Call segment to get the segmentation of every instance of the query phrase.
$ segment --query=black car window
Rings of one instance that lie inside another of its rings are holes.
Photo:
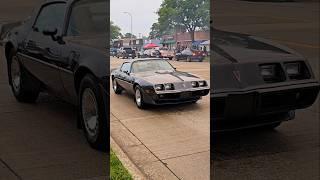
[[[123,72],[127,71],[125,72],[130,72],[130,63],[124,63],[121,68],[121,71]]]
[[[63,25],[65,15],[66,3],[53,3],[55,4],[50,4],[46,6],[43,7],[38,15],[37,19],[34,25],[34,27],[37,31],[41,32],[46,28],[57,28],[59,34],[60,33],[61,33]]]
[[[83,0],[75,3],[72,8],[69,20],[69,23],[67,31],[67,36],[78,36],[92,34],[106,34],[107,32],[107,1],[103,0],[94,0],[96,1],[88,0]]]

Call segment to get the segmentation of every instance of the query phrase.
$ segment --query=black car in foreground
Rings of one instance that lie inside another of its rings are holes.
[[[113,71],[111,74],[113,89],[116,94],[121,94],[123,90],[134,95],[135,102],[138,108],[143,108],[150,104],[156,105],[173,104],[192,102],[194,103],[209,93],[209,86],[206,81],[196,76],[186,72],[177,71],[168,61],[158,58],[147,58],[143,59],[138,59],[129,61],[125,61],[119,69]]]
[[[108,144],[109,134],[107,131],[109,122],[107,122],[108,110],[106,95],[108,91],[109,81],[109,64],[107,60],[106,43],[106,35],[107,5],[105,0],[96,0],[92,1],[84,0],[50,0],[43,4],[32,14],[31,18],[25,21],[22,25],[12,29],[7,35],[4,41],[5,55],[7,62],[9,83],[12,88],[13,93],[17,100],[21,102],[32,103],[36,101],[38,96],[41,91],[47,91],[79,107],[79,124],[83,129],[86,137],[91,146],[100,150],[108,150]]]
[[[316,100],[319,90],[319,85],[307,60],[296,52],[288,48],[254,36],[243,34],[227,32],[214,29],[212,43],[213,58],[211,62],[211,80],[212,84],[211,95],[211,121],[214,132],[261,126],[272,128],[279,126],[284,121],[294,119],[296,109],[302,109],[311,106]]]

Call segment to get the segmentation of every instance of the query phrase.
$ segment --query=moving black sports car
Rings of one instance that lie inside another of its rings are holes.
[[[9,82],[14,95],[18,101],[23,102],[32,103],[36,101],[38,96],[41,91],[47,91],[79,107],[79,124],[83,128],[86,138],[92,147],[102,150],[109,150],[109,137],[107,115],[109,109],[106,94],[109,84],[109,64],[107,60],[108,56],[106,50],[107,38],[107,5],[105,0],[96,0],[92,1],[84,0],[50,0],[40,6],[29,19],[19,26],[10,31],[5,39],[5,54],[7,62]]]
[[[120,68],[112,72],[111,75],[113,85],[113,89],[116,94],[120,94],[125,89],[128,93],[134,94],[136,105],[140,108],[144,108],[148,104],[159,105],[192,102],[196,102],[203,96],[207,95],[209,92],[209,86],[207,82],[190,73],[177,71],[170,63],[165,60],[157,58],[149,58],[145,59],[138,59],[124,62]]]
[[[296,109],[306,108],[312,105],[316,99],[319,91],[319,85],[307,60],[296,52],[288,48],[254,36],[243,34],[227,32],[214,29],[212,44],[213,58],[211,64],[211,80],[212,84],[211,95],[211,114],[214,132],[258,126],[262,126],[270,128],[274,128],[280,125],[282,121],[290,120],[294,118]]]

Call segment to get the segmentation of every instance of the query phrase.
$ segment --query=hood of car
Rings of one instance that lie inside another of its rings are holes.
[[[134,75],[135,77],[140,78],[152,84],[157,84],[174,83],[188,81],[198,81],[201,79],[196,76],[189,73],[178,71],[148,71],[150,72],[136,73]]]
[[[303,59],[303,57],[294,51],[284,46],[275,43],[265,39],[245,34],[235,33],[222,31],[218,30],[214,30],[213,35],[214,33],[212,46],[213,50],[213,63],[242,63],[258,61],[279,61],[285,59]]]

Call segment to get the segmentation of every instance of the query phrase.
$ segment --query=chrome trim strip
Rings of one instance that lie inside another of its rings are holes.
[[[208,90],[210,89],[207,85],[206,87],[192,88],[180,90],[167,90],[159,91],[155,91],[157,95],[158,94],[168,94],[177,93],[188,92],[192,92],[202,90]]]
[[[73,72],[69,70],[65,69],[62,68],[56,65],[52,64],[42,61],[39,60],[35,58],[28,55],[23,54],[20,52],[19,52],[16,54],[26,58],[30,59],[37,62],[48,66],[53,68],[61,70],[68,73],[73,74]]]

